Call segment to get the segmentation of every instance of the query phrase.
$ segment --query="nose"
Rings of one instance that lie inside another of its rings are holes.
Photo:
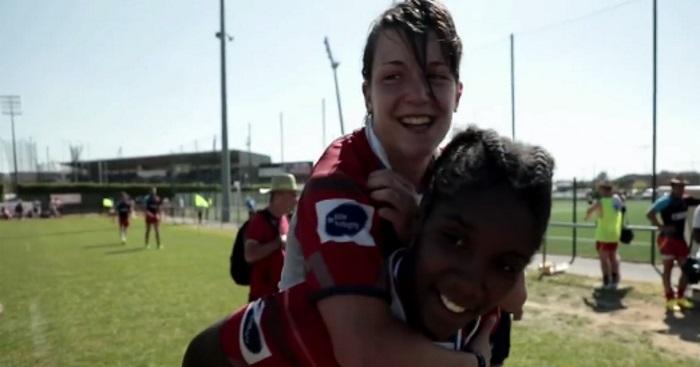
[[[478,304],[482,299],[485,293],[484,284],[484,280],[486,275],[483,270],[483,267],[473,263],[473,266],[467,267],[462,267],[449,278],[448,287],[453,296],[459,298],[455,301],[466,302],[462,304]]]
[[[412,75],[406,86],[406,92],[405,96],[407,101],[416,104],[421,104],[429,102],[430,98],[430,91],[429,87],[428,82],[425,77],[422,73],[416,73]]]

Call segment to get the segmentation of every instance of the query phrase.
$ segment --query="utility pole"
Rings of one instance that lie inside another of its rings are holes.
[[[280,137],[281,157],[281,163],[284,163],[284,139],[283,120],[283,114],[281,111],[279,116],[280,132]]]
[[[510,67],[511,89],[511,114],[512,140],[515,141],[515,95],[514,72],[514,36],[512,32],[510,35]]]
[[[14,117],[22,114],[21,109],[21,101],[19,96],[15,95],[5,95],[0,97],[0,102],[2,105],[2,111],[3,115],[9,115],[11,118],[12,146],[13,152],[13,162],[14,166],[13,173],[13,182],[14,190],[17,191],[18,179],[18,171],[17,162],[16,143],[14,123]]]
[[[656,134],[657,130],[657,0],[653,0],[653,60],[652,64],[653,68],[652,102],[652,171],[652,202],[656,202],[657,192],[656,154],[657,152],[657,138]]]
[[[69,145],[71,164],[73,172],[73,181],[78,183],[81,166],[80,162],[83,150],[83,146],[78,144],[74,145]]]
[[[656,202],[657,194],[657,175],[656,170],[657,134],[657,0],[653,0],[653,49],[652,53],[653,59],[652,66],[653,64],[652,100],[652,164],[652,203]],[[651,232],[650,236],[651,250],[651,258],[652,264],[655,264],[655,258],[656,254],[655,249],[654,232]]]
[[[326,115],[325,98],[322,98],[322,148],[320,149],[325,149],[326,145]]]
[[[251,124],[249,121],[248,126],[248,133],[246,141],[247,150],[248,154],[248,179],[250,183],[252,180],[252,162],[251,147],[252,143],[251,134]]]
[[[331,50],[328,39],[328,37],[324,37],[324,42],[329,60],[333,71],[335,86],[337,101],[341,131],[341,135],[345,135],[344,125],[339,87],[338,83],[337,74],[337,67],[339,66],[339,62],[334,59]]]
[[[230,154],[228,148],[227,115],[226,72],[226,41],[232,41],[234,38],[226,34],[225,27],[225,13],[224,0],[220,0],[220,31],[215,35],[220,41],[221,75],[221,97],[222,119],[221,123],[222,147],[221,155],[222,163],[222,172],[221,176],[222,184],[222,211],[221,216],[222,222],[230,222],[231,184]]]

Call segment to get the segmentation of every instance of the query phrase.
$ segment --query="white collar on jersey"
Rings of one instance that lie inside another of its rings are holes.
[[[374,154],[378,157],[381,162],[387,169],[391,169],[387,154],[373,129],[373,122],[372,118],[368,117],[365,120],[365,133],[369,143],[370,147]]]
[[[367,117],[365,120],[365,133],[369,144],[372,151],[378,158],[385,168],[392,169],[385,150],[383,147],[381,142],[378,137],[374,131],[373,125],[373,121],[371,117]],[[417,193],[415,199],[416,203],[420,203],[422,197],[422,193]]]

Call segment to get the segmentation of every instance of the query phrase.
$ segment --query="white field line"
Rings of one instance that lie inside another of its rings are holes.
[[[33,300],[29,306],[30,320],[30,326],[33,348],[33,354],[36,359],[44,358],[48,354],[47,345],[47,340],[45,330],[45,323],[37,301]]]

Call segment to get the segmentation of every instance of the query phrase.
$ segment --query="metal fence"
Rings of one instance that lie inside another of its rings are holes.
[[[222,194],[219,192],[203,192],[198,194],[211,202],[208,208],[197,207],[195,204],[195,194],[191,193],[182,194],[180,193],[175,194],[167,210],[171,223],[180,224],[194,224],[199,222],[200,214],[203,223],[224,225],[226,223],[221,222],[222,209]],[[233,192],[231,197],[232,201],[229,209],[231,222],[229,224],[237,228],[248,219],[248,209],[246,205],[246,199],[252,199],[255,203],[255,209],[262,209],[268,205],[269,195],[261,194],[256,191],[240,191]]]
[[[596,226],[593,221],[586,222],[579,216],[588,203],[581,205],[580,201],[585,199],[585,195],[573,194],[565,198],[561,196],[554,203],[553,208],[557,208],[558,212],[553,209],[553,214],[549,224],[548,235],[541,248],[542,264],[547,264],[547,255],[552,253],[552,249],[547,247],[550,240],[558,240],[556,252],[559,256],[565,253],[561,250],[565,247],[570,255],[569,264],[573,264],[580,255],[580,244],[593,242],[592,233]],[[620,252],[630,251],[626,254],[634,254],[635,258],[631,260],[622,256],[622,261],[644,262],[650,264],[658,271],[657,262],[659,255],[656,243],[657,227],[646,223],[646,210],[653,204],[649,201],[631,199],[626,201],[628,208],[625,221],[625,226],[633,231],[635,239],[632,247],[622,246]],[[694,243],[692,236],[692,214],[695,208],[690,208],[684,236],[692,250]],[[648,255],[644,256],[639,245],[648,247]],[[636,223],[630,223],[629,217],[634,217]],[[569,245],[562,246],[562,241],[568,241]],[[581,236],[582,232],[587,233],[587,237]],[[562,213],[562,209],[567,212],[570,208],[570,213]],[[574,184],[574,193],[578,192]],[[628,250],[636,245],[636,249]]]

